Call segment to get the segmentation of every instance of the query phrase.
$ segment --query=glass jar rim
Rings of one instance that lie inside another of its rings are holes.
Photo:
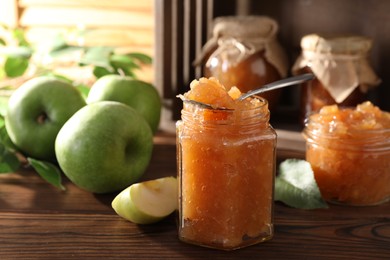
[[[327,146],[333,146],[342,147],[346,150],[381,151],[386,152],[390,152],[390,128],[352,129],[347,127],[346,131],[337,131],[335,125],[331,125],[331,123],[325,124],[315,121],[309,116],[305,118],[303,135],[307,142],[312,143],[326,142]]]
[[[317,111],[313,111],[311,112],[305,116],[304,121],[304,126],[307,127],[310,125],[316,126],[318,127],[322,127],[327,126],[322,123],[318,122],[314,120],[313,116],[320,113]],[[370,132],[375,133],[390,132],[390,128],[377,128],[367,129],[369,128],[361,130],[362,129],[348,129],[349,132],[354,133]],[[351,106],[339,106],[338,104],[338,108],[340,111],[351,110],[355,109],[355,107]],[[330,121],[328,125],[332,124],[336,121]],[[382,111],[384,113],[389,113],[390,115],[390,112]]]
[[[258,106],[252,108],[239,110],[234,109],[218,108],[210,108],[204,107],[201,103],[197,104],[194,102],[184,102],[183,108],[181,112],[182,116],[186,118],[191,117],[198,120],[202,121],[203,123],[218,124],[222,125],[235,124],[244,124],[250,120],[256,120],[257,123],[261,122],[265,123],[269,122],[270,114],[268,107],[268,102],[266,99],[256,95],[251,97],[260,101]],[[209,118],[204,115],[208,113],[208,115],[214,114],[215,117],[210,116]]]

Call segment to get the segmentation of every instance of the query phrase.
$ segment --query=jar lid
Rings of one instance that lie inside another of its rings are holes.
[[[310,34],[305,36],[301,39],[301,48],[306,51],[311,51],[319,53],[344,54],[350,54],[354,55],[368,52],[372,46],[372,40],[367,37],[356,35],[326,35],[314,34]]]
[[[275,36],[278,30],[278,26],[277,22],[273,19],[269,17],[265,16],[223,16],[215,18],[213,25],[213,35],[218,38],[226,36],[234,37],[239,38],[256,37],[265,38],[267,39]]]
[[[378,85],[381,81],[373,69],[368,59],[368,53],[371,48],[372,40],[367,37],[356,35],[330,35],[310,34],[303,37],[301,40],[302,53],[297,59],[292,69],[293,74],[297,74],[299,70],[305,67],[309,67],[316,77],[337,103],[342,103],[358,87],[364,94],[370,89]]]
[[[215,18],[213,22],[213,34],[204,45],[200,54],[194,62],[194,66],[201,64],[201,63],[208,53],[217,48],[222,48],[224,44],[232,40],[245,44],[250,47],[251,51],[240,56],[240,59],[244,59],[253,53],[264,50],[265,57],[277,70],[282,77],[286,77],[288,70],[288,60],[283,48],[280,45],[276,38],[276,34],[278,30],[278,23],[272,18],[265,16],[248,15],[250,16],[223,16]]]

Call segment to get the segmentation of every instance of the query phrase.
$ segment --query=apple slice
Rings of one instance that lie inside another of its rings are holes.
[[[158,179],[137,183],[134,184],[125,189],[116,196],[112,202],[112,207],[118,215],[129,221],[139,224],[149,224],[157,222],[174,212],[178,207],[178,186],[177,179],[173,177],[164,177]]]

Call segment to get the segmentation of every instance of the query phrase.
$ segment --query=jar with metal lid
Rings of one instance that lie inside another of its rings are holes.
[[[340,108],[336,105],[322,107],[321,111],[313,114],[307,119],[304,131],[306,142],[306,159],[311,165],[317,182],[323,197],[328,201],[342,204],[363,206],[380,204],[390,200],[390,113],[382,111],[371,103],[367,101],[354,108]]]
[[[247,102],[251,106],[243,109],[217,109],[207,108],[191,102],[184,102],[181,119],[177,123],[177,149],[179,192],[179,239],[185,242],[208,247],[225,250],[232,250],[259,243],[271,239],[273,235],[273,197],[276,157],[276,133],[269,124],[269,111],[266,99],[259,97]]]
[[[286,55],[276,38],[278,27],[277,22],[271,18],[264,16],[224,16],[215,18],[213,28],[213,36],[205,45],[203,49],[204,71],[204,77],[215,77],[228,89],[234,86],[238,87],[241,92],[246,92],[255,88],[258,88],[265,84],[284,78],[287,74],[288,67]],[[268,100],[269,105],[272,109],[277,103],[280,95],[280,90],[276,90],[260,95]]]
[[[301,40],[301,44],[302,52],[296,61],[292,69],[293,74],[300,74],[310,72],[316,76],[315,80],[303,84],[301,91],[301,116],[304,118],[313,112],[318,112],[321,107],[328,105],[337,104],[343,106],[355,106],[367,99],[366,93],[372,88],[380,84],[380,80],[373,70],[367,57],[372,46],[372,40],[366,37],[353,35],[349,36],[331,36],[315,34],[305,35]]]

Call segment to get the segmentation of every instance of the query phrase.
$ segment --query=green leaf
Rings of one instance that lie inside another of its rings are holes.
[[[118,74],[113,71],[114,70],[109,70],[106,68],[98,66],[95,66],[93,69],[93,73],[96,78],[100,78],[106,75],[113,74]]]
[[[6,146],[2,143],[0,143],[0,174],[3,173],[11,173],[16,171],[20,166],[20,162],[16,154],[8,150]]]
[[[0,143],[6,147],[6,149],[10,151],[10,152],[14,152],[18,151],[18,149],[13,143],[10,138],[6,129],[5,125],[3,125],[0,129]]]
[[[279,174],[276,178],[275,183],[275,200],[280,201],[292,207],[304,209],[327,208],[329,207],[322,197],[314,176],[310,163],[304,160],[288,159],[281,163],[279,167]]]
[[[22,76],[27,69],[29,65],[29,60],[28,58],[20,57],[8,57],[5,62],[4,66],[5,72],[8,77],[15,77]]]
[[[12,29],[12,34],[13,38],[17,40],[19,46],[30,46],[30,45],[26,39],[25,37],[25,33],[23,29],[21,28],[17,28],[13,30]]]
[[[31,48],[24,46],[6,46],[8,47],[4,47],[0,48],[0,55],[7,57],[15,57],[30,58],[33,52]]]
[[[133,77],[135,75],[133,71],[136,69],[140,69],[140,66],[131,58],[126,55],[117,55],[115,54],[111,56],[110,61],[111,64],[118,73]]]
[[[6,46],[6,41],[4,39],[0,38],[0,45],[2,46]]]
[[[149,55],[144,54],[140,53],[128,53],[127,56],[131,58],[136,59],[142,63],[147,64],[151,64],[153,60],[152,59]]]
[[[38,160],[28,157],[27,159],[28,161],[31,165],[37,172],[42,178],[54,186],[62,190],[65,190],[65,188],[62,184],[61,177],[61,172],[58,167],[51,163],[43,161]]]
[[[87,98],[88,94],[90,90],[90,89],[87,85],[81,84],[77,84],[79,85],[75,85],[75,88],[79,90],[84,98]]]
[[[139,69],[140,67],[134,60],[134,59],[126,55],[123,55],[113,54],[110,58],[111,65],[116,66],[123,68],[135,69]]]
[[[58,49],[48,52],[48,57],[52,58],[54,60],[59,59],[63,57],[75,57],[76,60],[76,58],[82,50],[83,49],[82,47],[74,46],[63,46],[62,48]]]
[[[46,47],[48,52],[50,53],[51,52],[59,51],[65,49],[69,47],[63,34],[58,34],[56,35],[50,39],[46,40],[45,47]]]
[[[72,84],[73,82],[74,81],[66,76],[59,74],[52,72],[54,71],[49,71],[49,72],[42,74],[42,75],[54,77],[58,79],[66,82]]]
[[[110,58],[113,52],[113,48],[109,47],[100,46],[98,47],[94,47],[88,48],[84,55],[83,56],[80,60],[81,65],[91,65],[109,68],[111,67],[110,60]]]

